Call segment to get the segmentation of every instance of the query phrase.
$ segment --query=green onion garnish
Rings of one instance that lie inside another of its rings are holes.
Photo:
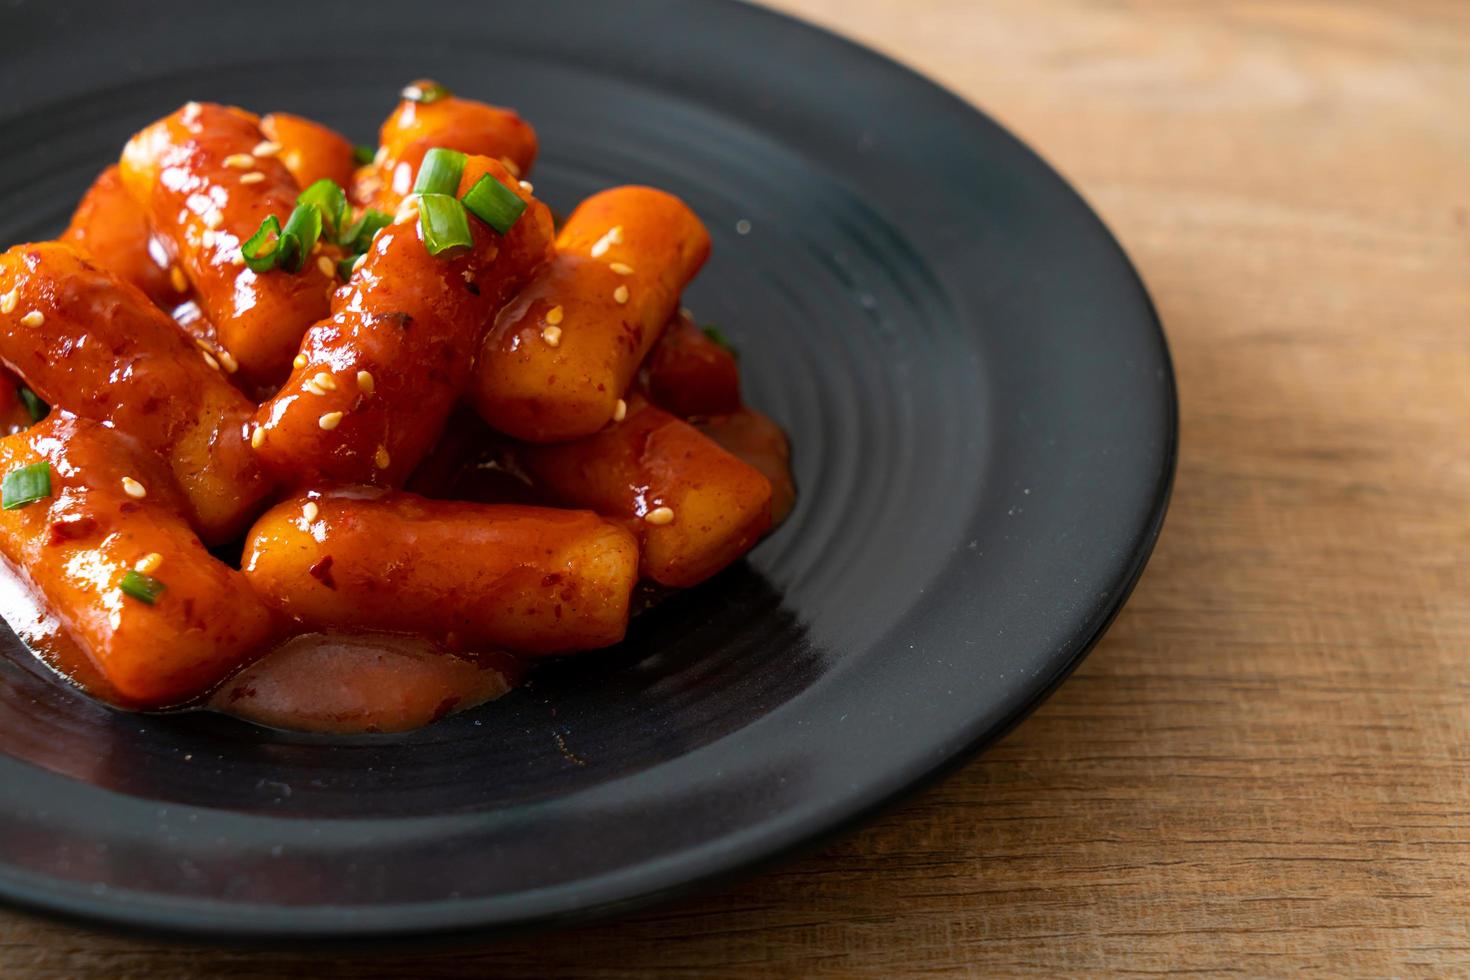
[[[247,267],[256,272],[265,272],[275,267],[280,243],[281,226],[277,218],[272,214],[264,220],[255,234],[241,246],[242,257]],[[269,250],[264,250],[268,239],[271,240]]]
[[[13,470],[6,474],[0,484],[0,507],[6,510],[15,509],[51,496],[51,474],[49,462],[43,461]]]
[[[320,237],[322,229],[322,211],[313,204],[297,204],[280,235],[276,258],[277,266],[287,272],[293,274],[300,271]]]
[[[123,576],[119,588],[123,593],[152,606],[166,587],[163,582],[146,574],[131,570],[127,570]]]
[[[421,164],[414,188],[415,194],[438,194],[453,195],[457,193],[467,156],[462,152],[436,147],[427,152]]]
[[[354,161],[359,165],[366,165],[372,163],[377,153],[373,147],[366,145],[356,145],[353,151]]]
[[[297,205],[311,204],[320,210],[324,227],[331,236],[335,237],[346,226],[351,215],[351,209],[345,192],[341,186],[329,178],[323,178],[315,182],[300,194],[297,199]]]
[[[420,195],[418,208],[424,244],[431,255],[437,255],[449,249],[473,244],[465,208],[457,198],[447,194],[428,193]]]
[[[33,422],[37,422],[46,417],[51,407],[37,396],[32,390],[25,386],[20,386],[17,392],[19,398],[25,407]]]
[[[337,243],[353,253],[363,253],[369,248],[376,233],[383,228],[392,223],[393,215],[369,207],[362,215],[359,220],[346,228]]]
[[[400,94],[404,99],[423,104],[428,104],[439,101],[453,94],[446,87],[436,81],[424,79],[413,82],[403,88]]]
[[[350,280],[353,271],[359,255],[352,255],[338,261],[336,265],[337,276],[344,282]]]
[[[702,327],[702,332],[713,341],[738,359],[739,353],[735,346],[727,339],[719,327],[713,324]]]
[[[461,197],[465,207],[483,221],[502,234],[507,233],[514,225],[527,207],[527,202],[493,177],[486,173]]]

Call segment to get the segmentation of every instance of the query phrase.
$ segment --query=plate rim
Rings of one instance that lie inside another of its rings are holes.
[[[749,838],[724,852],[721,859],[689,867],[691,860],[667,862],[684,869],[661,874],[647,862],[617,868],[598,877],[608,881],[656,879],[623,895],[590,903],[576,901],[575,893],[586,888],[589,879],[575,879],[534,890],[568,897],[559,908],[529,916],[504,915],[487,906],[496,898],[446,899],[368,907],[306,906],[319,912],[329,908],[336,916],[330,924],[292,922],[301,909],[284,905],[258,906],[271,914],[231,920],[206,902],[201,912],[118,901],[128,890],[111,888],[102,896],[87,896],[46,888],[47,876],[0,866],[0,906],[53,920],[111,932],[197,944],[210,943],[246,948],[370,949],[380,947],[415,948],[430,944],[478,942],[598,921],[678,899],[756,874],[848,834],[888,808],[943,779],[1018,726],[1069,677],[1104,636],[1130,598],[1153,553],[1165,521],[1177,473],[1180,437],[1178,389],[1172,354],[1155,302],[1129,253],[1084,195],[1035,149],[978,106],[917,69],[836,30],[748,0],[702,0],[706,3],[777,22],[779,30],[804,32],[921,86],[1008,142],[1053,179],[1056,190],[1071,197],[1113,251],[1136,288],[1160,358],[1163,403],[1161,466],[1134,549],[1119,572],[1118,584],[1091,634],[1077,640],[1046,676],[1029,684],[1026,695],[1007,715],[922,770],[904,773],[894,786],[859,807],[825,815],[817,829],[783,837],[780,828],[747,830]],[[460,909],[448,922],[385,928],[380,919],[404,908]]]

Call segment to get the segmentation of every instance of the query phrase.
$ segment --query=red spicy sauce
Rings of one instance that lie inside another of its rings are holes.
[[[293,637],[219,687],[204,706],[266,727],[345,734],[409,731],[501,696],[514,686],[521,670],[509,655],[452,653],[415,637],[386,634],[309,634]]]

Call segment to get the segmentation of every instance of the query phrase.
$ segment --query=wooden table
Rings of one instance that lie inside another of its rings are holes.
[[[691,976],[1140,971],[1434,975],[1470,972],[1470,217],[1470,5],[1453,2],[1128,2],[1124,0],[788,0],[781,5],[892,53],[967,96],[1025,138],[1080,187],[1130,250],[1155,296],[1173,345],[1182,396],[1184,446],[1172,512],[1152,565],[1109,636],[1046,706],[984,758],[839,845],[716,895],[605,926],[431,958],[305,959],[171,948],[0,914],[0,976],[102,976],[639,977],[658,967]]]

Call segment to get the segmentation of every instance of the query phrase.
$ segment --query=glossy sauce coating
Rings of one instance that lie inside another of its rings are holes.
[[[597,648],[620,641],[627,624],[629,598],[637,577],[638,546],[628,531],[587,511],[429,500],[412,494],[363,488],[310,494],[278,505],[262,517],[248,536],[243,570],[260,595],[308,629],[370,629],[419,634],[457,649],[502,649],[515,654],[545,655]]]
[[[251,153],[266,139],[252,115],[215,104],[192,103],[136,134],[125,147],[120,164],[121,177],[129,192],[144,208],[154,229],[165,237],[176,261],[194,287],[201,308],[215,327],[219,341],[250,380],[270,384],[285,377],[305,329],[328,313],[330,290],[336,286],[335,268],[322,269],[311,257],[297,274],[277,270],[255,273],[241,264],[240,248],[272,214],[284,225],[295,205],[299,187],[289,170],[276,156],[255,157]],[[328,247],[322,254],[335,261],[336,253]]]
[[[205,316],[195,300],[190,299],[175,306],[169,311],[174,322],[190,336],[199,341],[218,359],[221,351],[213,324]],[[233,379],[239,380],[238,374]]]
[[[734,456],[688,424],[635,395],[629,401],[627,417],[595,435],[575,442],[546,445],[525,444],[513,451],[514,461],[533,477],[538,487],[566,505],[587,507],[610,518],[624,520],[639,538],[642,546],[641,572],[646,578],[671,587],[691,587],[716,573],[748,551],[771,526],[771,483],[761,472]],[[655,514],[665,508],[672,512],[664,522]]]
[[[646,388],[651,401],[673,414],[686,418],[719,415],[738,411],[742,405],[738,362],[733,352],[700,329],[687,314],[681,311],[670,324],[648,358],[644,371]]]
[[[153,234],[146,212],[132,197],[122,183],[118,166],[113,164],[101,173],[79,203],[61,240],[74,245],[94,263],[137,287],[157,305],[168,308],[182,301],[190,292],[186,281],[182,290],[176,285],[167,262],[163,262],[150,246]]]
[[[107,681],[109,693],[125,706],[158,708],[183,703],[202,695],[259,652],[274,634],[275,620],[241,575],[211,555],[179,516],[166,473],[150,464],[146,450],[120,433],[91,422],[56,414],[28,431],[0,439],[0,473],[46,460],[51,470],[51,497],[0,513],[0,553],[20,573]],[[160,556],[152,575],[166,586],[152,606],[119,591],[122,576],[148,555]],[[148,485],[148,498],[136,499],[122,488],[125,477]]]
[[[517,438],[537,442],[565,441],[594,433],[607,422],[676,308],[680,294],[708,257],[711,239],[700,221],[679,198],[651,188],[630,186],[607,190],[584,201],[568,219],[557,238],[557,258],[502,311],[482,342],[476,362],[473,397],[478,412],[494,427]]]
[[[362,266],[339,294],[331,317],[312,326],[299,348],[303,366],[295,369],[277,394],[259,409],[260,456],[284,481],[306,484],[322,481],[397,486],[431,448],[469,379],[473,347],[489,316],[551,256],[553,234],[550,214],[492,159],[469,157],[459,192],[488,172],[530,203],[517,222],[504,237],[474,218],[469,222],[475,245],[456,254],[430,255],[422,242],[416,214],[379,232]]]
[[[260,122],[260,128],[267,140],[279,146],[276,156],[294,178],[297,186],[303,189],[322,179],[330,179],[345,188],[351,184],[356,166],[353,144],[334,130],[312,120],[292,114],[276,112],[265,115]]]
[[[22,431],[31,426],[34,422],[29,409],[22,400],[19,393],[20,383],[9,371],[0,370],[0,435],[9,435]]]
[[[130,708],[207,707],[273,727],[338,733],[404,731],[505,693],[526,658],[603,648],[623,638],[634,599],[700,583],[748,551],[794,501],[785,435],[767,418],[741,407],[736,359],[675,310],[681,293],[709,255],[708,231],[679,199],[648,187],[618,187],[584,201],[559,235],[522,176],[537,156],[536,133],[511,111],[452,97],[400,103],[385,124],[375,165],[354,171],[354,147],[333,130],[302,117],[193,103],[137,134],[80,205],[64,242],[19,246],[0,256],[0,432],[0,473],[44,456],[56,471],[54,497],[0,514],[0,610],[51,667],[110,703]],[[528,204],[505,236],[471,216],[472,246],[431,257],[412,201],[375,238],[345,287],[336,284],[337,245],[322,244],[299,273],[248,271],[238,249],[269,215],[285,223],[300,189],[324,178],[346,184],[355,203],[396,211],[430,147],[470,153],[458,193],[487,173]],[[199,539],[225,543],[271,500],[279,501],[249,531],[242,573],[211,557]],[[133,567],[164,584],[155,606],[119,588]],[[37,426],[15,391],[20,382],[57,407]],[[257,409],[240,390],[271,399]]]
[[[85,261],[71,246],[53,242],[15,246],[0,256],[0,296],[14,291],[14,303],[7,314],[0,304],[0,358],[46,402],[82,417],[112,424],[164,459],[184,493],[185,514],[201,536],[214,544],[239,534],[271,489],[245,439],[254,405],[227,382],[171,320],[134,287]]]
[[[519,675],[518,665],[506,655],[459,655],[417,638],[392,634],[340,634],[312,633],[291,638],[230,679],[210,698],[209,707],[255,723],[281,729],[345,734],[394,732],[416,729],[455,712],[474,707],[507,692]]]
[[[781,524],[788,517],[796,503],[796,489],[790,465],[790,443],[785,431],[770,418],[750,407],[742,407],[736,411],[726,414],[708,416],[693,421],[696,428],[727,451],[766,475],[772,487],[772,527]]]
[[[437,101],[425,103],[402,99],[380,129],[378,159],[359,170],[352,195],[357,203],[393,213],[410,191],[427,150],[437,147],[456,150],[468,155],[488,157],[501,163],[514,179],[528,175],[539,150],[535,130],[512,110],[449,95]]]

